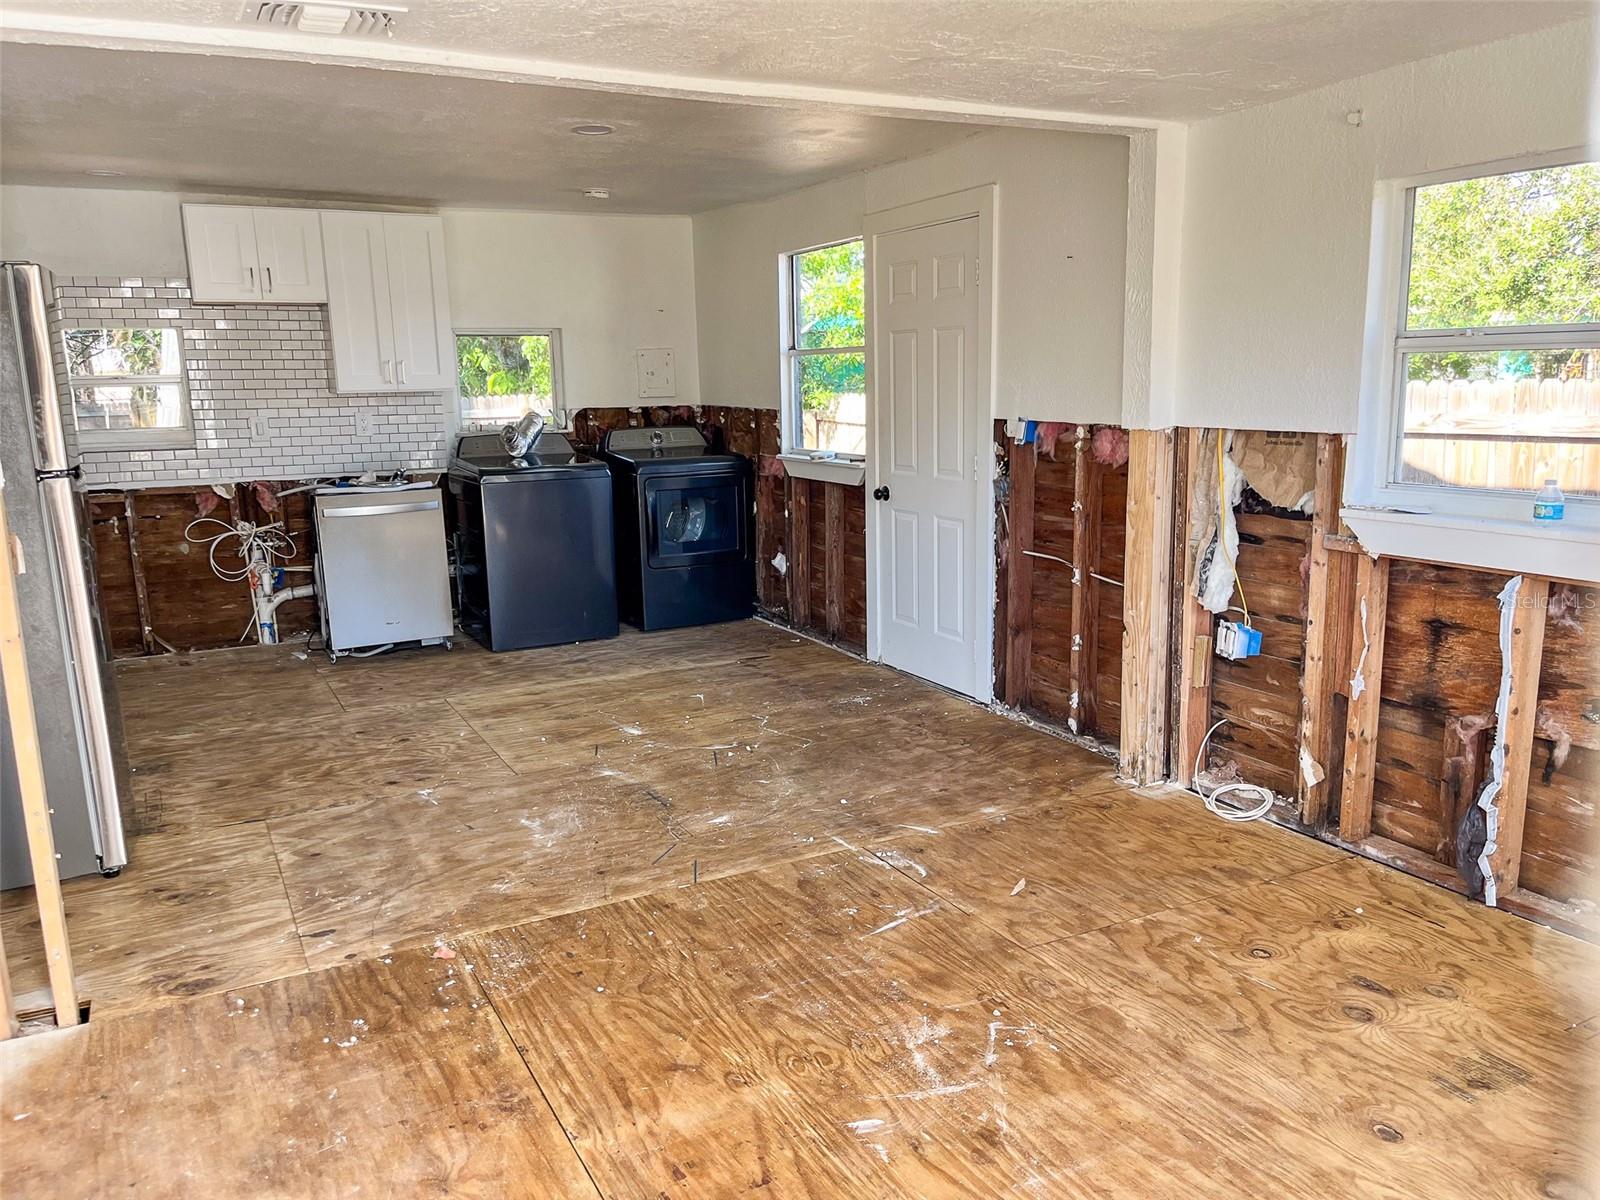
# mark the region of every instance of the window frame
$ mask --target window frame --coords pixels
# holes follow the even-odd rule
[[[72,421],[72,428],[79,450],[83,452],[189,449],[196,445],[193,407],[187,378],[186,335],[183,327],[170,324],[130,324],[96,325],[74,323],[61,325],[58,332],[66,401]],[[70,332],[83,331],[136,330],[173,330],[178,340],[178,370],[174,373],[106,375],[77,375],[73,373],[67,339]],[[181,425],[174,427],[118,430],[86,428],[79,423],[77,395],[80,390],[90,388],[157,386],[176,385],[179,389]]]
[[[478,421],[469,422],[464,410],[460,382],[458,339],[468,337],[546,336],[550,339],[552,388],[550,426],[554,429],[566,429],[568,415],[565,403],[561,333],[560,327],[518,326],[496,327],[473,326],[451,329],[451,346],[456,369],[453,373],[452,391],[454,398],[452,418],[455,431],[495,428],[507,423],[503,421],[486,426]]]
[[[1344,499],[1347,508],[1412,515],[1415,523],[1495,522],[1519,526],[1522,536],[1568,537],[1577,532],[1587,540],[1600,533],[1600,497],[1567,496],[1565,529],[1534,526],[1531,520],[1532,492],[1397,482],[1405,412],[1405,357],[1409,354],[1458,350],[1486,351],[1552,348],[1600,348],[1600,322],[1414,330],[1407,329],[1415,192],[1422,187],[1481,177],[1595,161],[1584,147],[1502,160],[1379,182],[1375,192],[1358,431],[1352,443]]]
[[[799,261],[805,254],[858,242],[863,245],[863,337],[867,339],[866,326],[867,300],[866,293],[865,240],[864,235],[853,235],[807,246],[782,253],[779,257],[780,340],[781,452],[786,455],[807,458],[828,452],[803,445],[804,424],[800,408],[801,398],[795,385],[797,363],[800,358],[860,353],[865,363],[868,352],[867,340],[859,345],[804,348],[798,346],[798,306],[800,291],[796,274]],[[864,468],[868,455],[865,450],[860,454],[837,452],[825,459]],[[871,434],[870,411],[868,417],[868,438]]]

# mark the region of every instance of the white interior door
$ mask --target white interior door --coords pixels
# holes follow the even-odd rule
[[[876,605],[879,657],[893,666],[968,695],[980,696],[978,594],[980,544],[977,517],[982,449],[974,444],[974,405],[980,403],[978,263],[979,221],[975,216],[877,236],[874,246],[872,313],[876,486],[874,493],[878,583]]]

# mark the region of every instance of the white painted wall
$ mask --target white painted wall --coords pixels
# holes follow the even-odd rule
[[[699,388],[692,227],[688,216],[636,216],[461,210],[443,210],[453,324],[460,330],[560,327],[566,407],[639,405],[636,350],[668,346],[675,351],[676,400],[650,403],[699,404]]]
[[[863,214],[989,183],[998,183],[998,258],[992,268],[998,297],[995,414],[1004,417],[1096,421],[1120,420],[1127,191],[1127,142],[1123,137],[1007,130],[985,132],[930,156],[888,165],[768,201],[711,211],[693,218],[703,400],[708,403],[774,408],[779,404],[778,256],[784,252],[860,235]]]
[[[690,218],[446,210],[444,216],[453,324],[458,328],[560,327],[567,406],[638,404],[635,350],[668,345],[676,351],[679,404],[699,403],[691,223]],[[114,189],[7,186],[0,189],[0,252],[5,258],[40,262],[59,275],[187,277],[179,207],[183,200],[242,202],[257,198]]]
[[[1180,301],[1178,424],[1352,432],[1357,424],[1372,200],[1376,181],[1584,145],[1595,61],[1594,36],[1581,23],[1424,60],[1189,127]],[[1361,126],[1347,124],[1347,112],[1362,111]]]

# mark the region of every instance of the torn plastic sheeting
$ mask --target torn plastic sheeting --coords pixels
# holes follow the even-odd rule
[[[1499,594],[1500,616],[1499,634],[1502,669],[1495,711],[1496,717],[1494,739],[1490,752],[1490,775],[1480,792],[1476,804],[1486,817],[1486,836],[1477,864],[1483,879],[1483,901],[1488,906],[1497,906],[1497,888],[1491,864],[1492,857],[1497,848],[1499,813],[1497,798],[1503,786],[1506,752],[1506,730],[1512,684],[1511,669],[1512,637],[1517,597],[1524,579],[1519,575],[1511,578]]]
[[[1214,614],[1228,609],[1234,590],[1239,540],[1234,508],[1241,498],[1244,480],[1237,465],[1229,454],[1224,454],[1222,488],[1227,503],[1220,506],[1217,528],[1211,532],[1211,539],[1198,564],[1196,595],[1203,607]]]
[[[787,560],[784,553],[780,551],[771,559],[771,564],[776,571],[781,575],[786,575],[787,567]]]

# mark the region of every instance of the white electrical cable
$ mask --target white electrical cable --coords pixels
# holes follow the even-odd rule
[[[280,522],[259,526],[243,522],[236,525],[211,517],[201,517],[191,522],[185,529],[185,539],[192,544],[208,545],[208,560],[215,575],[229,582],[239,582],[249,578],[251,550],[253,546],[261,548],[269,565],[275,565],[274,559],[287,561],[297,554],[295,542]],[[230,537],[239,539],[237,554],[244,565],[237,568],[225,566],[218,562],[218,550]],[[192,531],[203,525],[221,526],[221,532],[207,536],[194,536]]]
[[[1275,797],[1270,790],[1260,786],[1243,782],[1224,783],[1206,794],[1200,778],[1209,740],[1216,730],[1226,723],[1226,717],[1213,724],[1202,739],[1195,761],[1193,773],[1195,789],[1201,795],[1208,810],[1226,821],[1238,823],[1250,822],[1266,816],[1272,809]],[[1234,806],[1231,802],[1225,806],[1218,802],[1221,796],[1236,794],[1252,794],[1259,797],[1259,804],[1253,808]]]

